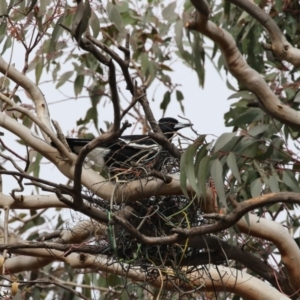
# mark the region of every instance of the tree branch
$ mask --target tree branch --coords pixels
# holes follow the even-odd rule
[[[239,51],[233,38],[228,32],[220,28],[213,23],[209,21],[206,15],[206,11],[197,11],[194,20],[186,24],[186,28],[195,30],[205,35],[210,38],[220,47],[228,69],[232,75],[248,89],[254,93],[258,98],[261,107],[267,114],[282,122],[283,123],[293,127],[298,130],[300,130],[300,114],[289,106],[282,103],[279,100],[259,73],[253,69],[247,64]],[[202,1],[190,0],[193,4]],[[202,7],[198,3],[196,8]]]
[[[16,69],[12,66],[6,63],[0,55],[0,72],[19,85],[23,88],[29,93],[34,104],[37,116],[44,125],[52,132],[51,128],[50,117],[48,107],[44,97],[42,93],[35,83],[34,83],[23,74]],[[49,136],[42,131],[45,141],[50,142]]]
[[[294,48],[287,40],[275,21],[262,9],[251,1],[245,0],[226,0],[232,3],[241,8],[254,18],[261,23],[261,24],[268,32],[272,42],[271,49],[280,59],[288,61],[296,67],[300,66],[300,49]]]

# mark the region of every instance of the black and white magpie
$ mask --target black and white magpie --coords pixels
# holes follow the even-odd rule
[[[130,161],[138,162],[144,159],[149,160],[162,148],[158,144],[147,135],[124,135],[117,139],[105,144],[105,143],[91,151],[87,156],[91,160],[99,167],[102,168],[105,166],[119,166]],[[186,124],[178,122],[179,121],[174,118],[169,117],[160,119],[158,124],[167,139],[171,140],[175,133],[180,129],[191,126],[193,124]],[[91,139],[65,138],[72,152],[78,154],[80,151]]]

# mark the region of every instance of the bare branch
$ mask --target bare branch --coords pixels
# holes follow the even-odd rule
[[[0,99],[2,100],[10,106],[12,110],[14,110],[18,111],[27,116],[41,129],[41,131],[45,133],[45,136],[50,137],[60,151],[62,153],[66,156],[64,157],[69,157],[69,153],[56,136],[52,130],[50,126],[49,128],[41,119],[37,117],[29,111],[29,110],[14,103],[15,102],[4,95],[5,94],[0,93]]]
[[[121,49],[126,53],[125,60],[124,60],[114,51],[102,43],[97,40],[89,34],[87,34],[87,39],[104,51],[112,57],[118,64],[122,70],[123,75],[125,80],[127,84],[127,89],[131,92],[132,96],[134,92],[134,86],[128,69],[129,65],[130,58],[129,43],[128,44],[128,49],[125,45],[125,49],[124,47],[118,47]],[[127,46],[127,41],[126,44]]]
[[[12,66],[7,64],[0,55],[0,72],[19,85],[27,91],[30,95],[34,103],[38,119],[51,131],[50,117],[47,104],[43,95],[39,88],[29,79],[27,77]],[[45,141],[50,142],[49,135],[44,133],[46,131],[42,131]]]

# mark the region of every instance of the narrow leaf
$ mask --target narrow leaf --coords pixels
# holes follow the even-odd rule
[[[84,76],[82,75],[78,75],[75,80],[74,83],[74,91],[76,96],[78,96],[82,91],[82,90],[84,83]]]
[[[176,1],[169,3],[162,11],[162,15],[164,19],[169,20],[173,19],[175,14],[176,2]]]
[[[113,23],[116,27],[120,33],[124,33],[125,31],[125,29],[121,15],[118,9],[109,1],[107,1],[107,11],[109,18]]]
[[[72,71],[67,71],[69,72],[65,72],[60,78],[56,86],[57,89],[61,86],[68,80],[71,78],[74,72]]]
[[[261,194],[262,189],[262,185],[263,185],[260,178],[258,178],[252,182],[250,188],[251,192],[251,196],[254,197],[260,196]]]
[[[211,175],[214,181],[214,182],[219,199],[223,206],[223,207],[227,207],[226,198],[224,187],[223,176],[222,177],[223,170],[222,166],[219,160],[217,159],[215,159],[212,164],[211,169]]]
[[[199,193],[203,196],[205,202],[206,196],[206,182],[209,176],[209,167],[211,159],[209,156],[205,156],[200,162],[197,174],[197,180]]]
[[[269,187],[271,191],[271,192],[275,193],[279,192],[279,188],[278,181],[275,175],[271,175],[268,179],[269,183]]]
[[[227,163],[234,176],[238,181],[240,183],[241,183],[241,179],[237,164],[235,156],[232,152],[230,152],[227,158]]]
[[[218,139],[215,144],[213,151],[213,153],[215,153],[222,149],[236,134],[236,132],[231,132],[233,133],[223,133]]]
[[[171,100],[171,94],[168,90],[167,92],[165,92],[163,100],[160,105],[160,107],[163,111],[164,112],[165,112]]]
[[[283,173],[282,179],[285,184],[294,192],[300,193],[300,189],[299,184],[295,178],[295,176],[293,172],[289,170],[285,170]]]

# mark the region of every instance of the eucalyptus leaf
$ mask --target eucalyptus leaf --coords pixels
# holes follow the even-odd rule
[[[211,169],[211,175],[214,182],[215,186],[219,199],[222,204],[223,207],[227,207],[226,198],[224,187],[224,180],[222,175],[223,173],[223,169],[221,164],[219,160],[217,159],[216,159],[212,162]]]
[[[251,193],[251,195],[253,198],[261,195],[262,189],[263,184],[262,183],[261,178],[258,178],[252,182],[250,187]]]
[[[218,139],[215,144],[213,151],[215,153],[222,149],[225,145],[231,141],[234,136],[235,138],[236,132],[232,132],[230,133],[223,133]]]
[[[227,163],[234,176],[238,181],[240,183],[241,183],[241,179],[238,168],[236,161],[235,155],[231,152],[228,155],[227,159]]]

